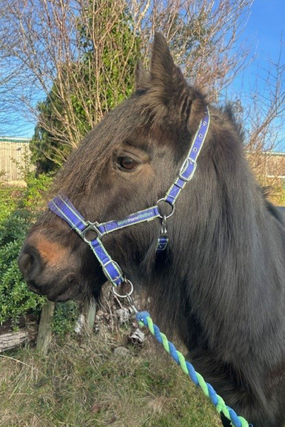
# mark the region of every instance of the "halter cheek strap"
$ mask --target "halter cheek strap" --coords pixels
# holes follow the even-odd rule
[[[165,197],[165,201],[172,205],[174,205],[178,196],[183,188],[185,187],[186,183],[190,181],[194,175],[197,165],[197,160],[202,148],[207,135],[210,122],[210,117],[208,108],[195,136],[187,157],[182,165],[177,178],[169,189]]]
[[[102,243],[102,238],[107,234],[139,223],[152,221],[160,217],[161,221],[161,232],[157,244],[157,253],[161,252],[165,250],[168,244],[167,223],[167,219],[174,214],[175,207],[175,203],[181,191],[192,178],[195,172],[197,164],[197,160],[206,138],[210,123],[210,117],[208,107],[207,108],[204,117],[200,124],[187,156],[181,167],[177,177],[166,194],[165,198],[158,200],[156,205],[132,214],[121,220],[115,221],[116,220],[101,223],[86,221],[66,196],[58,195],[48,204],[49,209],[65,221],[71,228],[75,230],[78,234],[90,247],[100,264],[107,279],[111,281],[114,286],[120,286],[125,280],[121,268],[111,257]],[[160,204],[164,202],[171,206],[171,213],[166,216],[161,214]],[[93,239],[88,239],[88,231],[97,236]]]

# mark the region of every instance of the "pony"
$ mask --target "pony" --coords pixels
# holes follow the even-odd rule
[[[73,152],[58,176],[53,191],[68,197],[83,216],[92,222],[99,221],[122,220],[128,215],[151,206],[162,198],[179,172],[207,106],[211,119],[207,135],[198,160],[196,172],[178,198],[173,215],[166,211],[168,243],[166,249],[157,254],[156,249],[162,226],[159,218],[123,228],[104,237],[104,244],[110,255],[120,266],[127,280],[146,293],[151,305],[151,313],[160,326],[179,337],[188,349],[191,360],[195,367],[237,413],[243,416],[255,427],[282,427],[285,421],[285,267],[285,222],[282,214],[268,201],[255,180],[246,159],[243,143],[243,133],[229,106],[222,108],[207,105],[206,96],[187,83],[180,68],[176,66],[163,36],[156,33],[153,44],[150,71],[146,71],[139,62],[136,72],[136,85],[134,93],[112,111],[87,135],[77,150]],[[99,263],[85,241],[51,210],[46,210],[28,233],[19,258],[19,266],[30,289],[54,301],[64,301],[86,295],[93,295],[98,299],[106,278]],[[230,422],[223,418],[223,426],[229,426]]]

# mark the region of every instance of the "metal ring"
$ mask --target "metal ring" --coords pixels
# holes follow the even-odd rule
[[[125,278],[123,283],[128,283],[130,286],[130,291],[128,292],[124,295],[118,294],[116,290],[117,289],[113,287],[112,289],[114,294],[119,298],[129,298],[132,294],[134,290],[134,287],[131,281],[127,279],[126,280]]]
[[[175,210],[175,205],[169,202],[164,198],[162,198],[157,201],[157,205],[159,213],[160,214],[159,217],[163,219],[167,219],[171,217],[173,214]],[[171,206],[172,209],[169,215],[162,215],[159,210],[159,204],[160,202],[164,202]]]
[[[98,224],[99,225],[97,222],[93,223],[92,223],[88,221],[87,224],[88,224],[85,229],[81,231],[82,236],[85,242],[89,243],[90,242],[97,239],[101,239],[102,235],[102,234],[98,228]],[[89,232],[93,232],[97,234],[97,237],[90,239],[87,238],[86,235]]]

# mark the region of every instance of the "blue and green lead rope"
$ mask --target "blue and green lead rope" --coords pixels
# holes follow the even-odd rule
[[[159,329],[153,322],[148,312],[144,311],[135,313],[140,326],[144,326],[148,327],[152,335],[156,338],[158,342],[162,344],[165,349],[182,369],[184,373],[186,373],[196,385],[200,387],[205,395],[210,399],[219,413],[223,413],[226,418],[229,419],[234,427],[253,427],[242,417],[237,415],[235,411],[226,405],[223,399],[217,394],[212,386],[204,380],[204,378],[196,371],[191,363],[185,360],[184,356],[178,351],[176,349],[172,342],[168,341],[167,337]]]

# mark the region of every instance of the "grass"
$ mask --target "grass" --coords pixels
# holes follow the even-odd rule
[[[201,427],[215,427],[222,426],[213,406],[170,359],[160,347],[156,348],[150,336],[142,347],[126,345],[126,330],[121,329],[112,333],[104,331],[80,340],[71,336],[60,344],[54,341],[47,357],[42,357],[33,349],[27,348],[0,356],[0,427],[101,427],[110,425],[114,427]],[[130,351],[127,357],[120,357],[114,354],[113,349],[123,344]]]

